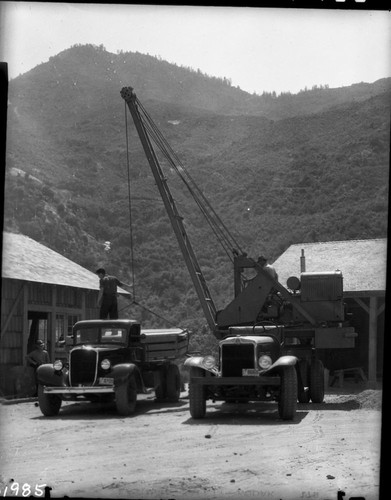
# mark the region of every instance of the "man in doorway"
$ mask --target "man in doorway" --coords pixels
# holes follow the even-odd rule
[[[96,272],[99,278],[99,284],[100,288],[98,298],[97,305],[100,309],[100,319],[107,319],[108,316],[110,320],[111,319],[118,319],[117,287],[125,285],[122,283],[114,276],[107,275],[105,269],[99,268]]]
[[[35,349],[28,354],[26,358],[28,365],[34,368],[35,370],[42,364],[50,363],[49,353],[45,350],[45,343],[41,340],[37,340],[35,344]]]

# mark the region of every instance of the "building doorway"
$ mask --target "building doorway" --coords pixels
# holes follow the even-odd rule
[[[50,340],[48,337],[48,321],[49,313],[40,311],[28,311],[28,325],[29,333],[27,345],[27,353],[31,352],[35,348],[35,344],[37,340],[42,340],[47,347],[47,349],[50,353]]]

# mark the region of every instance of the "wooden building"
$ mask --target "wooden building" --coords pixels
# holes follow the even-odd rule
[[[0,389],[3,396],[23,392],[21,377],[28,381],[32,371],[26,369],[25,356],[32,350],[36,339],[42,339],[45,343],[51,359],[66,359],[66,338],[71,333],[73,324],[80,319],[92,319],[100,316],[96,305],[99,289],[99,280],[96,274],[71,261],[58,253],[24,235],[3,232],[1,311],[0,364]],[[130,294],[122,289],[118,289],[121,295],[129,298]]]
[[[291,276],[300,277],[301,271],[312,272],[322,272],[340,270],[343,276],[344,300],[348,311],[352,313],[351,322],[358,334],[354,348],[323,352],[319,353],[327,368],[332,371],[342,369],[362,367],[368,378],[369,386],[374,387],[378,378],[382,378],[383,368],[383,350],[384,342],[387,259],[387,239],[369,239],[360,240],[307,243],[291,245],[273,264],[279,276],[279,282],[285,286],[287,279]]]

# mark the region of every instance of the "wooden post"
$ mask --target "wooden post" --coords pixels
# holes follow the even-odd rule
[[[300,266],[301,271],[302,273],[306,271],[306,263],[305,258],[304,249],[301,249]]]
[[[86,319],[86,296],[87,290],[83,289],[81,291],[81,319]]]
[[[55,358],[56,334],[57,297],[57,285],[53,285],[52,288],[51,300],[51,304],[50,311],[48,315],[48,325],[47,323],[48,331],[48,336],[50,344],[49,355],[51,363]]]
[[[18,305],[23,296],[24,290],[24,285],[22,284],[21,288],[20,288],[18,293],[8,314],[4,323],[1,328],[0,336],[0,340],[6,332],[9,324]]]
[[[25,281],[23,291],[23,311],[22,334],[22,364],[26,367],[27,346],[28,348],[29,330],[28,310],[29,296],[29,286]]]
[[[368,387],[372,389],[376,388],[377,370],[377,313],[377,296],[370,296],[369,319],[369,328],[368,351]]]

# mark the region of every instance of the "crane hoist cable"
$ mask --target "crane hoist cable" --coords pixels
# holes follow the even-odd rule
[[[132,304],[130,304],[126,305],[120,309],[119,308],[119,312],[120,312],[130,307],[130,305],[135,305],[147,312],[148,312],[153,315],[160,319],[161,319],[167,324],[168,324],[173,327],[178,327],[178,325],[171,322],[171,321],[148,308],[138,302],[134,300],[133,299]]]
[[[166,157],[172,167],[187,187],[190,193],[215,234],[220,243],[223,247],[231,259],[231,252],[236,248],[240,247],[228,230],[194,180],[190,175],[180,160],[160,132],[156,127],[144,108],[141,108],[148,122],[144,121],[144,125],[151,135],[151,137]],[[151,126],[154,127],[151,133]],[[175,163],[174,158],[176,159],[177,163]]]
[[[174,170],[185,184],[193,198],[218,240],[229,257],[230,255],[231,245],[226,236],[221,230],[221,225],[216,224],[215,220],[210,216],[210,212],[207,211],[199,196],[197,196],[196,191],[200,189],[197,187],[194,189],[195,184],[193,180],[193,186],[187,181],[182,173],[185,171],[183,166],[180,167],[175,163],[166,146],[159,136],[155,134],[147,122],[143,121],[144,126],[152,140],[159,148]]]
[[[136,291],[134,265],[134,255],[133,232],[133,227],[131,187],[130,170],[129,145],[128,124],[127,120],[126,107],[125,103],[125,123],[126,145],[126,153],[127,173],[128,195],[129,219],[129,225],[131,258],[132,290],[132,301],[130,305],[135,305],[144,310],[150,313],[158,318],[163,320],[167,324],[173,327],[177,326],[169,320],[150,309],[146,307],[136,300]],[[120,311],[129,307],[129,305],[125,305]]]
[[[153,141],[158,147],[171,166],[184,183],[216,236],[218,240],[229,257],[232,261],[232,253],[243,253],[238,243],[211,205],[210,203],[187,170],[175,152],[159,130],[154,122],[138,99],[136,98],[137,105],[145,128]]]
[[[133,238],[132,210],[131,195],[130,168],[129,149],[128,129],[128,125],[126,117],[126,108],[125,111],[125,124],[126,146],[127,170],[128,199],[129,215],[129,230],[130,238],[131,260],[132,284],[132,291],[133,303],[136,299],[135,287],[134,266]]]

